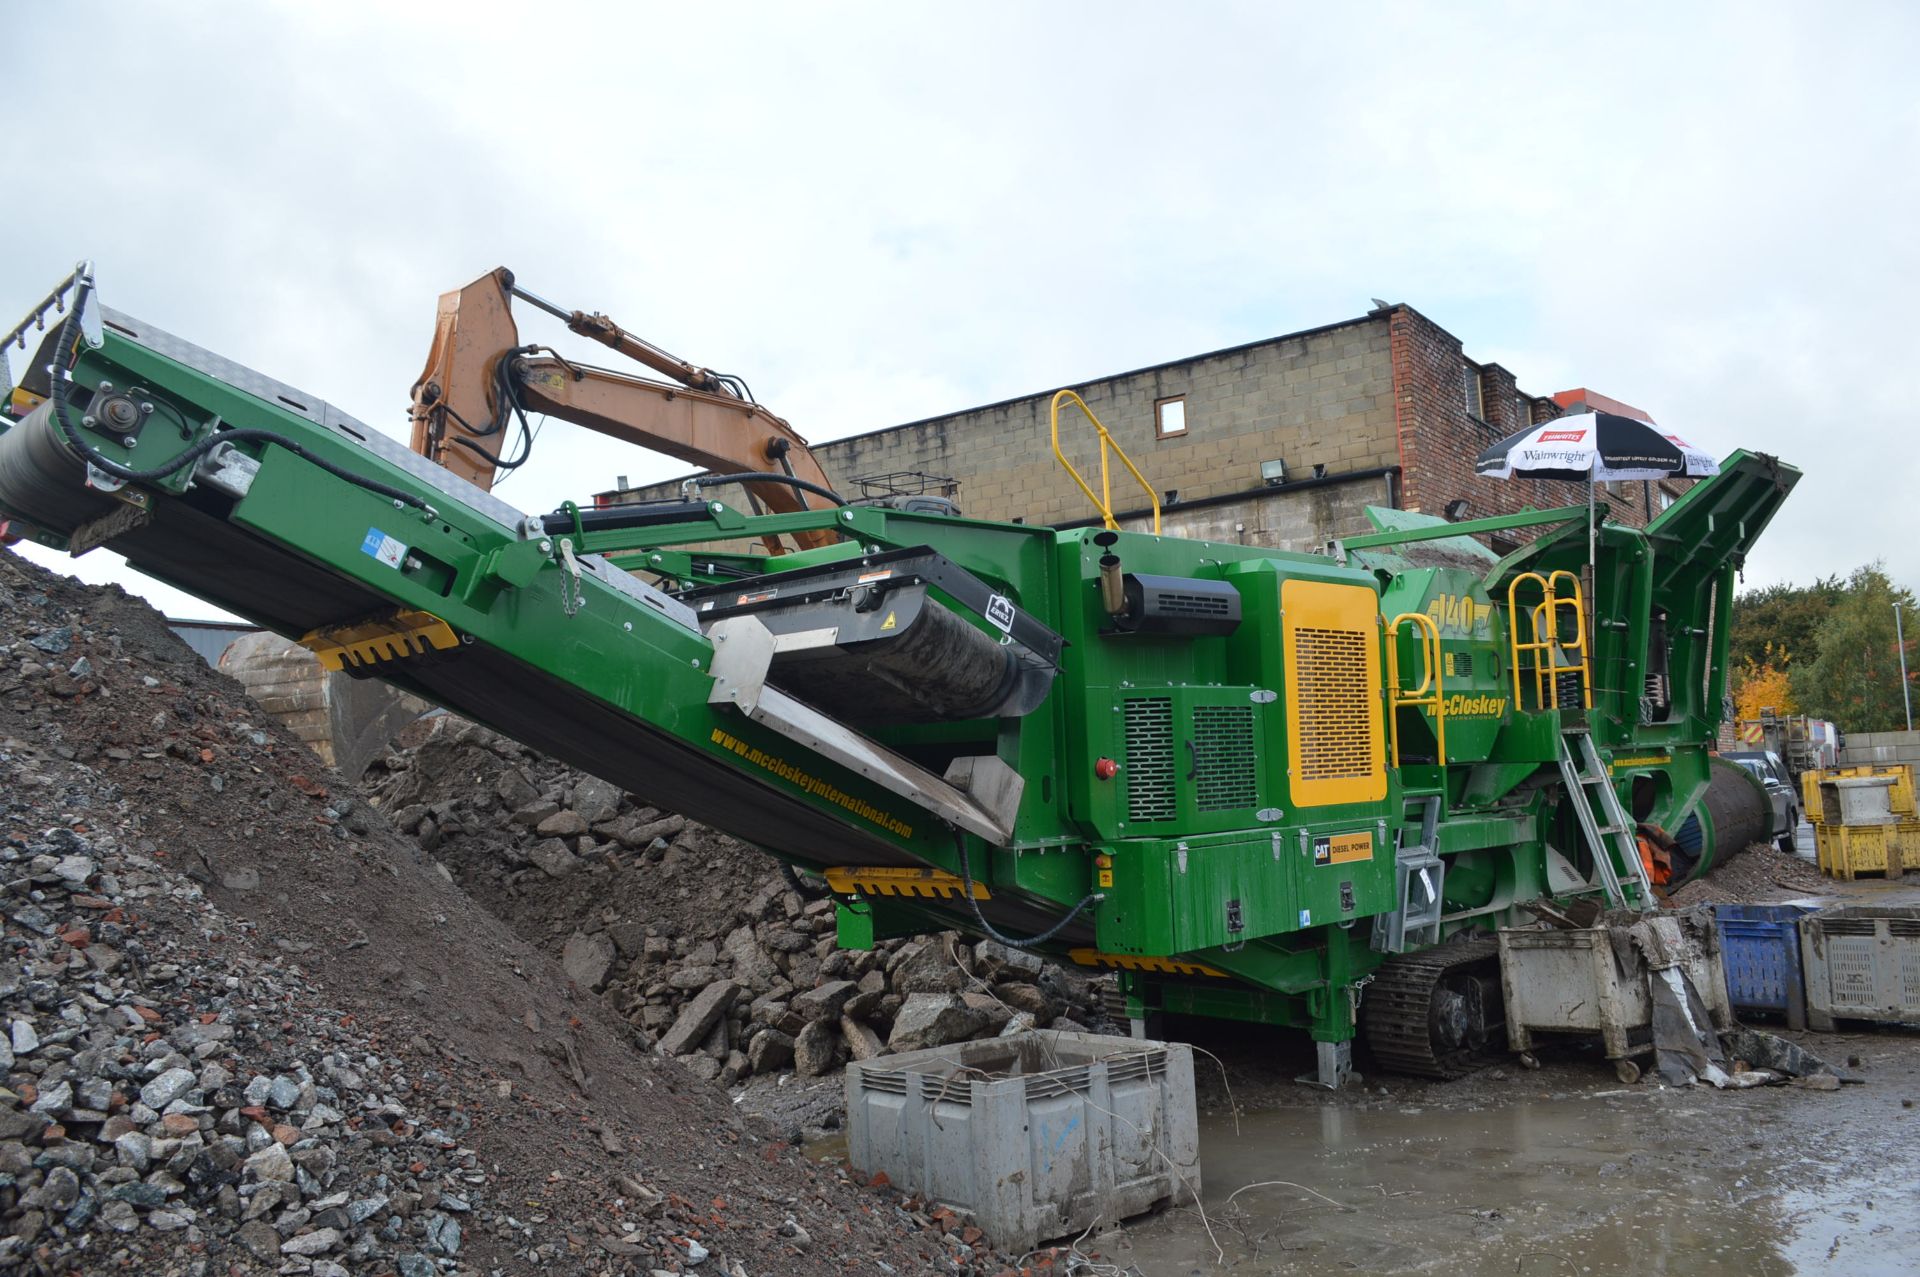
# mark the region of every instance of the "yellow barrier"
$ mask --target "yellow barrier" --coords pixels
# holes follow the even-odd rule
[[[1537,696],[1536,710],[1549,710],[1557,705],[1554,680],[1561,675],[1578,675],[1583,708],[1592,709],[1592,691],[1587,649],[1585,604],[1579,577],[1563,568],[1544,576],[1535,572],[1519,573],[1509,584],[1508,596],[1511,663],[1515,710],[1524,709],[1522,674],[1523,654],[1532,653]],[[1540,602],[1524,608],[1519,600],[1520,586],[1529,581],[1538,583],[1543,597]],[[1574,636],[1564,641],[1560,636],[1561,610],[1570,608],[1574,617]],[[1557,588],[1562,577],[1571,583],[1571,598],[1559,593]],[[1523,641],[1520,633],[1523,615],[1531,628],[1532,638]],[[1577,652],[1578,660],[1564,665],[1554,664],[1556,654],[1566,658]]]
[[[1162,529],[1159,496],[1078,393],[1063,389],[1053,396],[1050,411],[1052,446],[1055,457],[1099,511],[1106,529],[1115,530],[1119,527],[1112,510],[1108,455],[1109,449],[1117,455],[1147,496],[1153,512],[1153,532],[1158,535]],[[1095,427],[1100,441],[1101,491],[1097,496],[1079,472],[1065,456],[1060,445],[1059,419],[1062,400],[1070,400]]]
[[[1400,767],[1400,749],[1397,711],[1401,708],[1431,708],[1437,747],[1437,764],[1444,765],[1446,761],[1445,734],[1445,708],[1439,627],[1427,613],[1409,612],[1395,616],[1387,629],[1387,658],[1391,708],[1394,713],[1390,714],[1392,759],[1395,768]],[[1398,655],[1399,630],[1402,622],[1413,622],[1420,635],[1424,668],[1422,681],[1416,688],[1404,689],[1401,685]]]

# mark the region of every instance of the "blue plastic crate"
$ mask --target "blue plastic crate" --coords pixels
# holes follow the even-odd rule
[[[1798,905],[1716,904],[1715,915],[1720,932],[1722,957],[1730,1001],[1737,1011],[1783,1014],[1790,1029],[1806,1028],[1806,995],[1799,937],[1799,920],[1814,909]]]

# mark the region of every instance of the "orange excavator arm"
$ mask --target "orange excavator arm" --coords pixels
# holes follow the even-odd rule
[[[549,415],[720,473],[768,475],[743,484],[752,499],[774,513],[796,512],[826,504],[830,481],[803,439],[789,424],[750,399],[737,381],[682,361],[622,329],[604,315],[564,310],[516,286],[511,272],[502,267],[439,299],[435,333],[425,368],[412,389],[412,449],[483,488],[490,488],[498,472],[525,462],[524,436],[512,430],[515,413]],[[510,306],[516,296],[561,319],[574,333],[588,337],[671,379],[672,383],[579,365],[546,348],[522,345]],[[836,541],[832,530],[791,534],[804,549]],[[782,548],[770,537],[767,548],[777,554]]]

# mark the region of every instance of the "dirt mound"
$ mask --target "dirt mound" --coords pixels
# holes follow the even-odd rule
[[[1670,896],[1671,905],[1677,908],[1710,903],[1778,903],[1822,892],[1830,886],[1815,866],[1770,844],[1755,844],[1711,871],[1706,877],[1684,886]]]
[[[469,897],[381,815],[174,638],[150,609],[116,590],[92,590],[0,553],[0,853],[6,950],[0,968],[5,1084],[0,1110],[0,1270],[34,1272],[403,1274],[727,1272],[958,1271],[995,1260],[917,1222],[899,1203],[803,1161],[676,1062],[635,1050],[634,1030]]]

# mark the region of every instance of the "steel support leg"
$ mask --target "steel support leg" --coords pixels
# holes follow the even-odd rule
[[[1300,1075],[1295,1079],[1300,1083],[1328,1090],[1340,1090],[1356,1077],[1352,1066],[1352,1040],[1335,1042],[1316,1040],[1316,1071]]]

